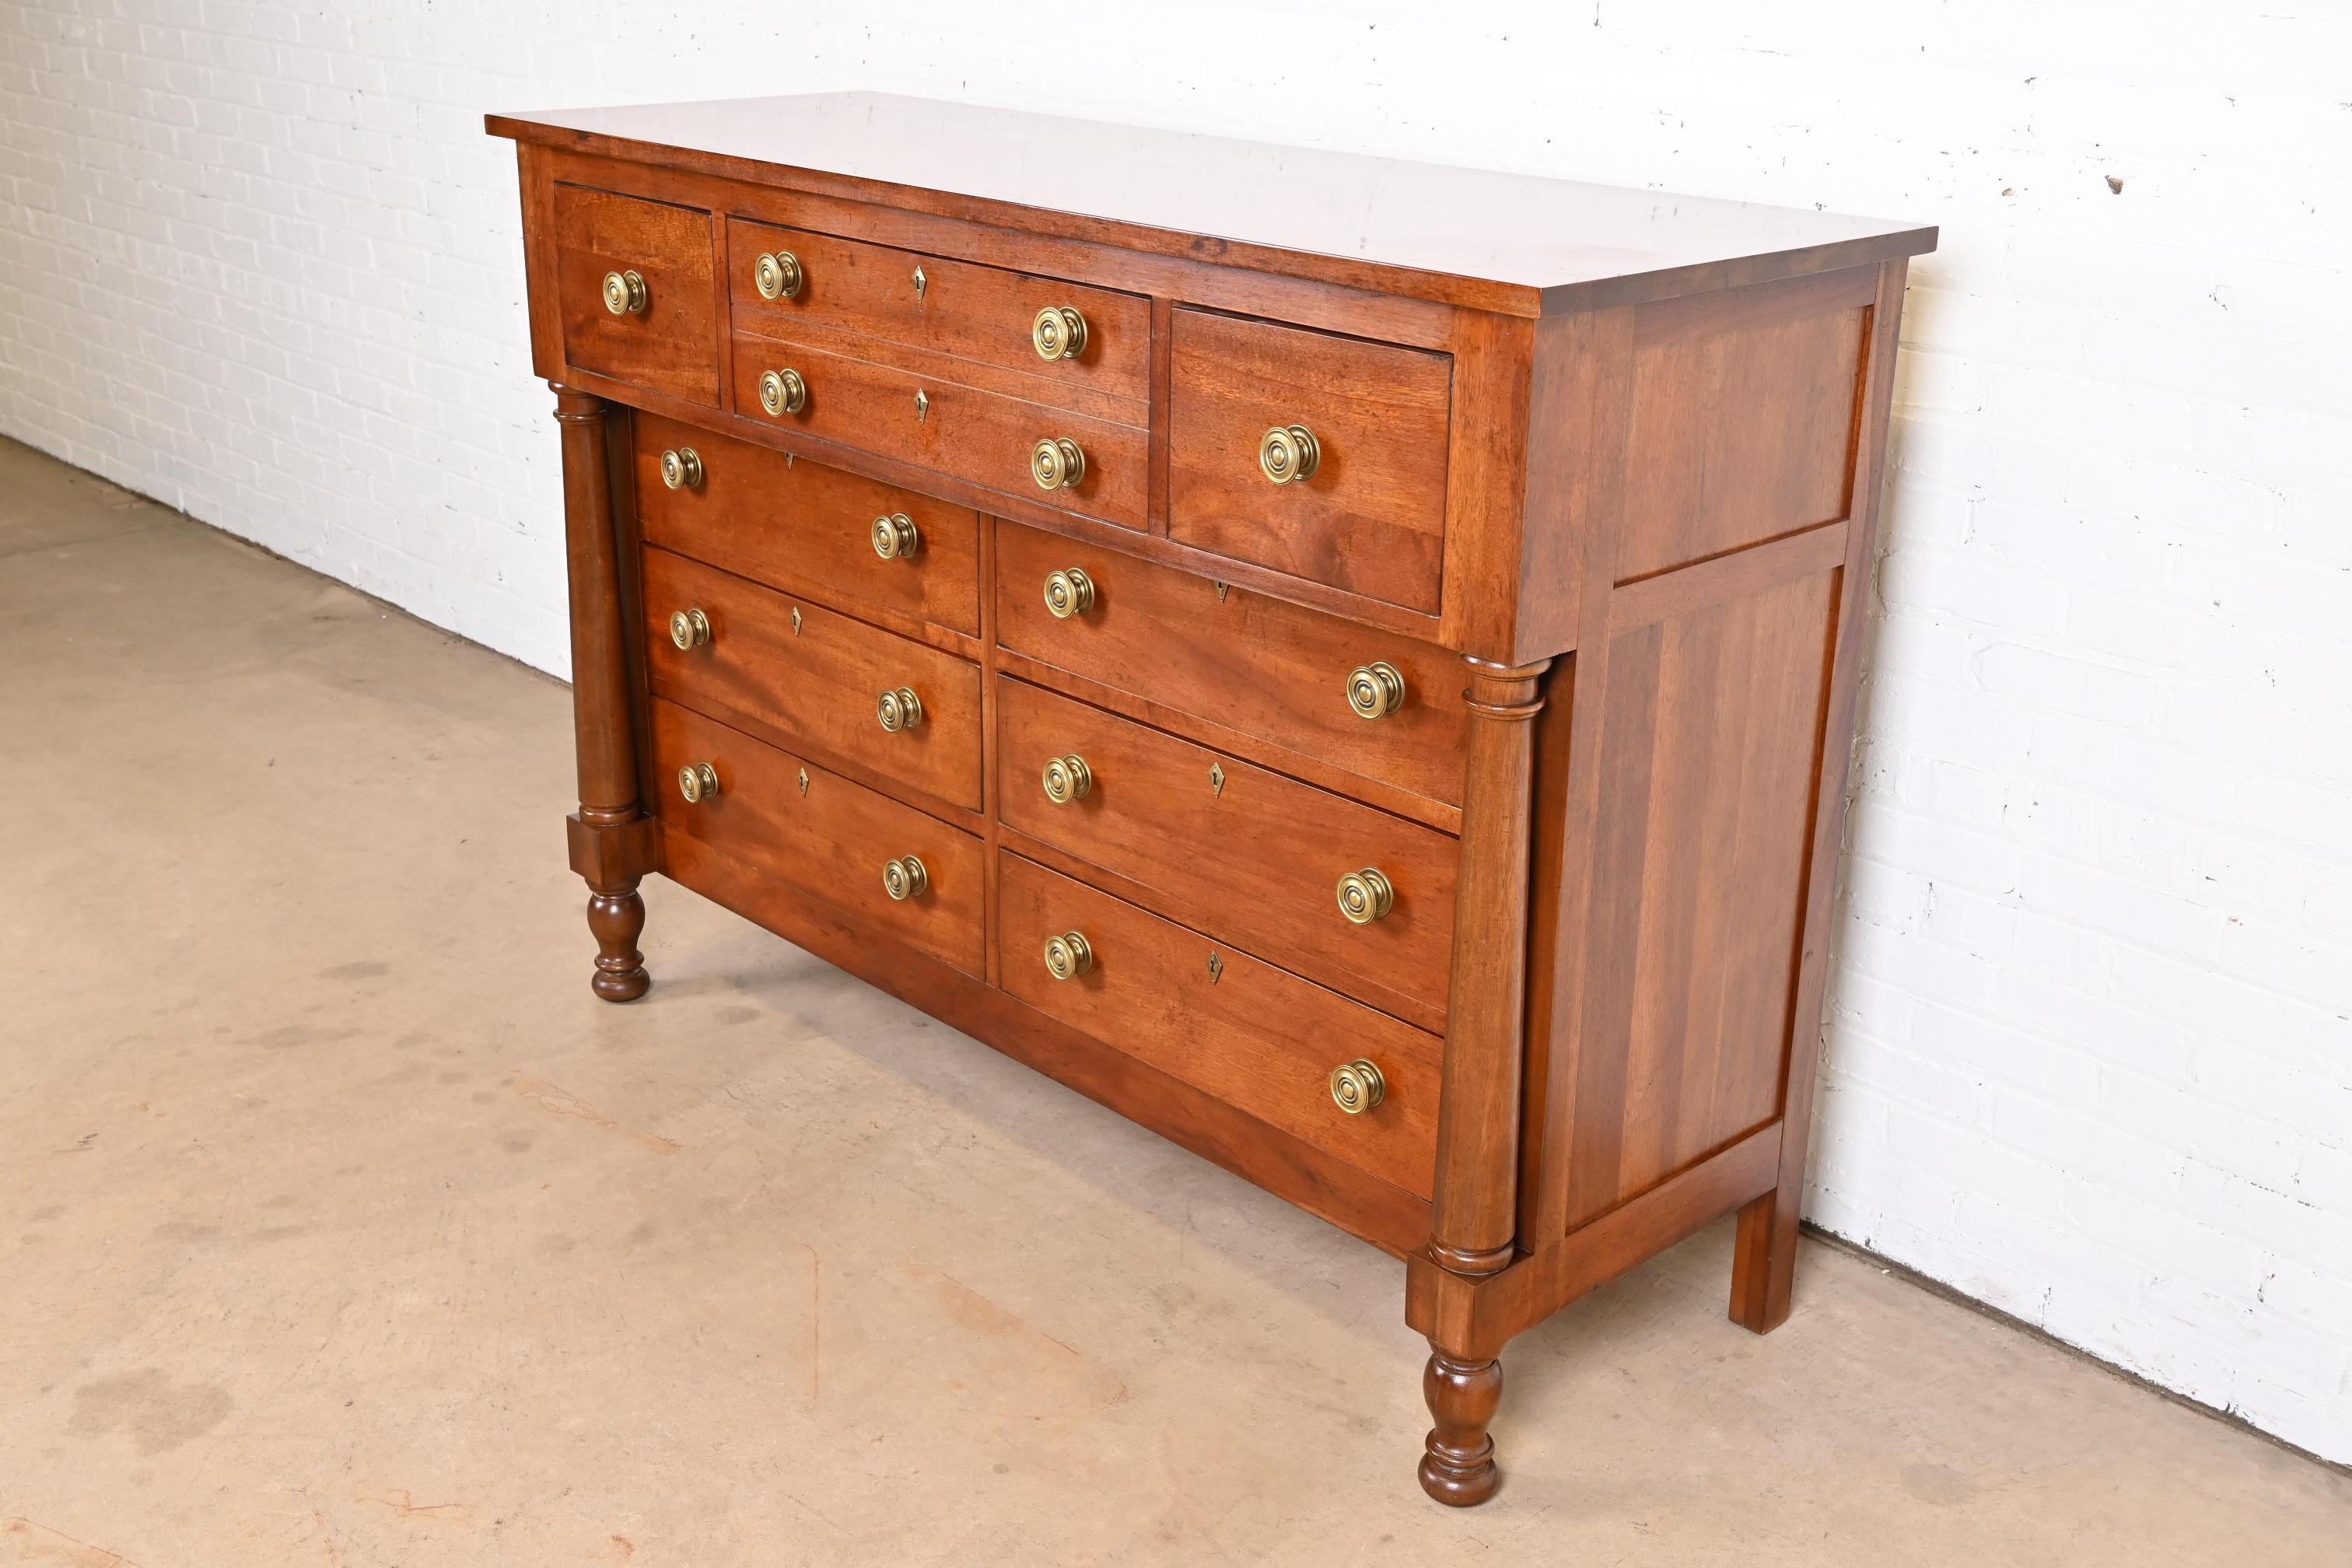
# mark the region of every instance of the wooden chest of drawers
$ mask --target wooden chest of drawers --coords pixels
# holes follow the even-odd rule
[[[563,453],[581,807],[569,825],[606,1000],[643,995],[641,877],[666,874],[1404,1259],[1404,1313],[1431,1343],[1422,1485],[1451,1504],[1490,1495],[1500,1352],[1508,1337],[1728,1210],[1740,1212],[1730,1315],[1759,1332],[1787,1316],[1830,913],[1904,274],[1933,230],[859,95],[491,118],[519,146],[534,370],[555,385]]]

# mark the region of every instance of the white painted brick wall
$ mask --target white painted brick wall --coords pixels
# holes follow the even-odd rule
[[[89,0],[0,6],[1,429],[551,670],[565,666],[556,444],[546,391],[528,376],[511,149],[479,135],[483,110],[872,86],[1404,155],[1936,221],[1945,247],[1913,273],[1874,665],[1866,690],[1810,1212],[1820,1222],[2129,1368],[2338,1460],[2352,1459],[2352,9],[2333,1],[2000,0],[1374,3],[779,5],[761,2]]]

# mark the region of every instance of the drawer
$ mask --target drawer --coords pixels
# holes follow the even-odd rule
[[[1096,418],[782,339],[738,333],[734,353],[735,407],[745,416],[762,417],[823,438],[1135,529],[1144,528],[1148,496],[1148,437],[1145,428]],[[1082,458],[1066,485],[1042,486],[1032,468],[1034,451],[1042,438],[1075,441]],[[772,413],[761,402],[761,377],[789,371],[798,375],[803,391],[798,407]]]
[[[656,775],[648,791],[667,831],[686,834],[976,977],[984,974],[983,848],[980,839],[802,759],[670,702],[656,700],[650,705]],[[680,770],[709,764],[719,789],[688,802],[681,787]],[[886,886],[885,864],[911,858],[922,868],[919,881],[901,878],[899,899]]]
[[[1169,534],[1182,542],[1423,613],[1439,613],[1447,479],[1452,360],[1447,355],[1192,309],[1171,312],[1169,419]],[[1296,427],[1310,432],[1315,458],[1310,471],[1293,462],[1285,483],[1270,479],[1263,447],[1270,432]]]
[[[1010,678],[998,679],[999,815],[1006,825],[1164,896],[1171,913],[1279,961],[1286,967],[1394,1013],[1400,998],[1417,1006],[1417,1022],[1442,1022],[1448,985],[1458,844],[1452,837]],[[1387,910],[1356,923],[1342,910],[1339,882],[1370,868],[1391,889]],[[1083,763],[1084,794],[1073,792],[1071,757]],[[1057,762],[1053,791],[1045,770]]]
[[[1222,596],[1210,580],[1011,523],[997,523],[997,635],[1003,647],[1085,678],[1431,799],[1460,805],[1466,724],[1465,673],[1459,658],[1443,648],[1236,588]],[[1347,699],[1350,673],[1378,661],[1391,665],[1402,678],[1405,697],[1398,710],[1374,721],[1359,718]],[[1085,571],[1093,587],[1093,606],[1065,619],[1050,614],[1043,594],[1048,575],[1073,566]]]
[[[816,750],[825,760],[847,763],[959,806],[976,811],[981,804],[981,675],[976,664],[662,550],[646,549],[642,558],[647,660],[654,690],[688,705],[749,716]],[[920,708],[920,722],[887,731],[877,711],[881,696],[902,689],[913,691]],[[702,611],[709,635],[688,649],[673,641],[672,615]]]
[[[788,592],[806,593],[852,613],[888,612],[975,635],[978,629],[978,514],[912,492],[641,413],[635,416],[635,450],[637,505],[644,540]],[[875,549],[876,520],[898,518],[914,525],[915,549],[885,559]],[[663,452],[691,447],[700,461],[700,482],[669,489],[663,479]]]
[[[719,397],[711,215],[702,210],[560,183],[553,189],[557,291],[567,363],[613,379],[715,406]],[[606,278],[635,272],[642,289],[618,314],[606,305]]]
[[[734,321],[753,331],[791,339],[804,322],[1036,377],[1038,402],[1056,402],[1055,388],[1074,388],[1141,400],[1149,396],[1151,306],[1148,298],[807,231],[731,219],[728,225],[729,283]],[[787,256],[797,265],[798,287],[793,294],[770,299],[760,289],[758,268],[761,256]],[[1053,358],[1038,348],[1037,318],[1047,310],[1056,313]],[[1080,330],[1072,333],[1065,311],[1076,311]],[[1059,352],[1071,340],[1083,342],[1076,354]]]
[[[1443,1043],[1437,1038],[1231,947],[1013,855],[1000,852],[998,905],[1002,985],[1029,1005],[1425,1200],[1432,1191]],[[1385,1086],[1379,1104],[1359,1114],[1346,1114],[1334,1102],[1328,1079],[1334,1067],[1359,1059],[1371,1061]],[[1047,941],[1068,932],[1083,935],[1092,960],[1085,973],[1055,979],[1043,955]]]

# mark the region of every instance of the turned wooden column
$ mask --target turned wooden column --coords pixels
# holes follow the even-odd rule
[[[1454,1275],[1475,1277],[1497,1273],[1513,1260],[1517,1223],[1533,767],[1532,720],[1544,704],[1538,685],[1550,660],[1509,667],[1470,658],[1469,726],[1459,879],[1428,1258]],[[1465,1355],[1433,1339],[1423,1390],[1434,1421],[1418,1472],[1424,1490],[1442,1502],[1462,1507],[1486,1500],[1500,1479],[1486,1428],[1498,1405],[1502,1375],[1497,1360]]]
[[[625,855],[599,852],[643,816],[633,742],[616,532],[608,447],[609,409],[603,399],[552,383],[562,443],[579,809],[573,819],[573,862],[589,882],[588,923],[599,947],[591,988],[605,1001],[631,1001],[646,994],[649,982],[636,943],[646,919],[636,875]]]

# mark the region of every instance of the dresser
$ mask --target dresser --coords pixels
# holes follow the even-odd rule
[[[1400,1258],[1405,1321],[1429,1342],[1421,1486],[1457,1506],[1491,1496],[1505,1343],[1564,1304],[1737,1209],[1730,1319],[1760,1333],[1788,1315],[1832,904],[1905,272],[1932,228],[860,94],[490,117],[517,145],[533,370],[553,385],[562,458],[580,805],[567,825],[605,1001],[644,996],[642,878],[660,873]]]

